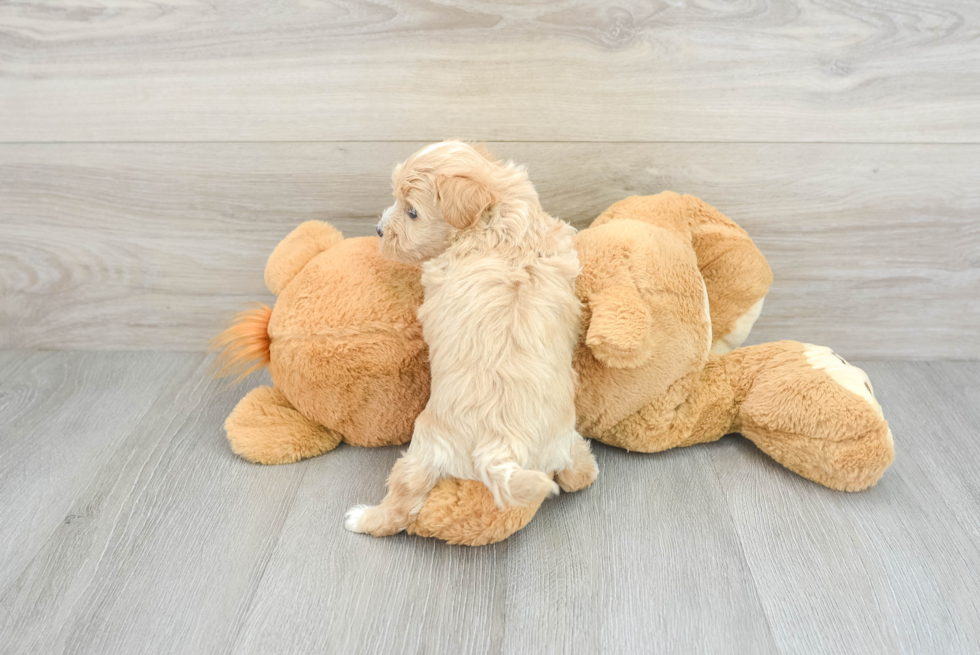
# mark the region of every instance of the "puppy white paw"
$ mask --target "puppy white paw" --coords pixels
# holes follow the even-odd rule
[[[346,512],[344,525],[347,530],[358,533],[362,533],[366,532],[361,528],[361,520],[366,511],[371,507],[367,505],[358,505],[351,508]]]

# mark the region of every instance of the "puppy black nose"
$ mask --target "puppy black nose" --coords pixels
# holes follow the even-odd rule
[[[383,237],[383,229],[379,224],[376,229],[377,233],[379,237]]]

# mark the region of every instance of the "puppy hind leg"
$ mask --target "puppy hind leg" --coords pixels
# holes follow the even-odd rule
[[[428,495],[437,481],[409,450],[395,463],[388,480],[388,493],[378,506],[356,506],[347,511],[344,527],[354,532],[366,533],[375,536],[387,536],[405,530],[421,509]]]
[[[589,442],[576,432],[570,452],[572,462],[570,466],[556,473],[556,480],[564,492],[575,492],[589,487],[595,480],[598,474],[598,467],[590,448]]]

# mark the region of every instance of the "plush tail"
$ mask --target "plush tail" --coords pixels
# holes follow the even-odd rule
[[[225,329],[211,341],[211,351],[220,351],[213,365],[213,375],[219,378],[233,376],[237,376],[235,382],[239,382],[251,373],[267,365],[270,360],[270,338],[268,334],[268,326],[272,312],[271,308],[262,303],[254,308],[241,312],[234,316]]]

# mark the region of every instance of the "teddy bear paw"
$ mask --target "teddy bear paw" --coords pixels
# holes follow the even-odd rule
[[[883,421],[883,415],[882,409],[875,396],[873,387],[868,376],[864,370],[852,365],[831,349],[827,347],[810,344],[804,344],[805,350],[804,354],[810,366],[816,370],[821,370],[828,374],[836,383],[865,401]],[[891,448],[895,444],[890,428],[885,435]]]

